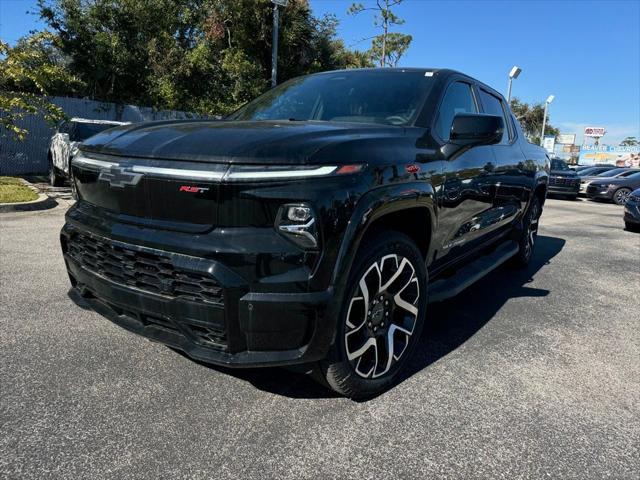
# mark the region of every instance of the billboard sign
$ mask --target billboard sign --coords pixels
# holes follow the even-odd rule
[[[579,161],[579,165],[609,164],[613,164],[619,167],[640,167],[640,146],[619,146],[597,145],[583,145],[580,150]]]
[[[555,142],[555,136],[545,136],[543,140],[543,147],[547,152],[552,153],[554,152]]]
[[[605,135],[606,131],[607,130],[603,127],[585,127],[584,132],[584,136],[587,137],[601,137]]]
[[[556,143],[566,145],[573,145],[575,142],[576,134],[558,134],[556,138]]]

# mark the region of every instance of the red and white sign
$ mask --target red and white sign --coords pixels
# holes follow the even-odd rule
[[[606,131],[607,130],[603,127],[585,127],[584,132],[584,136],[589,137],[601,137],[605,135]]]

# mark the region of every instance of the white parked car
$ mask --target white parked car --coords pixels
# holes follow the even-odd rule
[[[59,125],[56,133],[52,136],[49,148],[48,156],[49,168],[49,178],[52,186],[62,186],[69,175],[69,163],[70,159],[75,153],[78,144],[96,134],[103,131],[116,126],[129,124],[131,122],[124,122],[104,120],[98,120],[78,118],[73,118],[68,121],[63,122]]]

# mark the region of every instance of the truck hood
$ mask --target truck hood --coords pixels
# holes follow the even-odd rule
[[[318,154],[326,147],[346,142],[359,142],[367,139],[402,136],[405,129],[400,127],[313,121],[251,121],[199,120],[144,123],[114,128],[98,134],[85,141],[81,147],[83,151],[111,155],[158,159],[223,163],[264,164],[301,164],[309,162],[314,157],[315,162],[323,162],[323,155]],[[326,162],[339,163],[341,159],[327,158]]]

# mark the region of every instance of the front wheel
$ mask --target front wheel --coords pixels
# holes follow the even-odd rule
[[[627,231],[634,232],[640,232],[640,224],[634,223],[629,222],[625,221],[625,227]]]
[[[631,193],[631,189],[623,187],[624,188],[620,188],[614,192],[612,198],[615,204],[620,205],[624,205],[626,202],[628,198]]]
[[[403,234],[396,232],[389,232],[375,237],[363,244],[358,253],[349,280],[336,330],[336,337],[328,357],[319,366],[321,376],[332,389],[341,394],[353,398],[365,398],[380,393],[395,383],[402,369],[418,343],[425,316],[427,293],[427,274],[421,254],[413,241]]]
[[[60,176],[58,173],[57,168],[52,164],[54,163],[50,163],[49,172],[49,182],[51,186],[56,187],[60,187],[64,185],[64,177]]]

